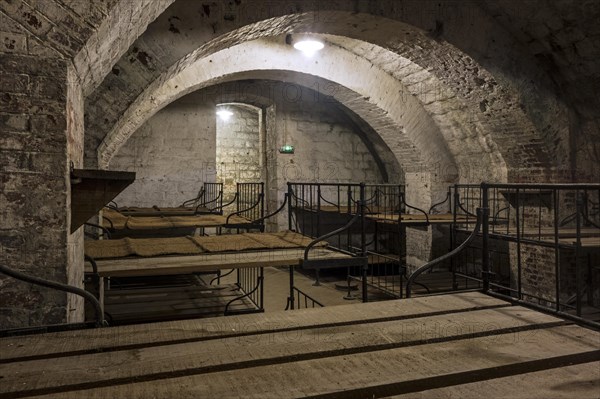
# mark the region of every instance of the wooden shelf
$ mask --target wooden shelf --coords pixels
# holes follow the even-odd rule
[[[135,180],[135,172],[110,171],[102,170],[76,169],[71,171],[71,234],[75,231],[113,199]]]

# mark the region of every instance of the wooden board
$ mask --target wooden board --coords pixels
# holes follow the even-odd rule
[[[284,249],[282,250],[258,251],[249,251],[230,253],[210,253],[192,256],[170,256],[147,258],[138,258],[110,259],[97,261],[98,271],[101,277],[118,277],[139,276],[185,274],[223,269],[260,267],[297,265],[304,253],[304,249]],[[334,251],[322,248],[315,248],[310,251],[310,259],[329,259],[350,258],[350,256]],[[86,264],[86,272],[91,272],[91,266]]]
[[[217,213],[207,208],[207,207],[202,206],[200,207],[190,207],[186,208],[182,207],[168,208],[136,208],[132,207],[126,208],[120,208],[116,210],[125,216],[137,216],[141,217],[154,216],[191,216],[201,214]]]
[[[518,233],[523,237],[548,237],[550,236],[554,237],[555,233],[554,227],[544,227],[540,228],[529,228],[521,229]],[[577,234],[577,228],[568,228],[562,227],[558,229],[558,236],[561,238],[574,238]],[[581,237],[600,237],[600,229],[592,228],[581,228],[580,233]],[[490,229],[490,233],[499,234],[507,234],[512,236],[516,236],[517,232],[516,228],[512,227],[509,229],[498,229],[496,230]]]
[[[374,214],[365,216],[369,219],[375,220],[379,223],[398,223],[408,225],[448,224],[456,223],[459,224],[476,223],[476,217],[467,217],[460,215],[455,218],[453,214],[435,214],[427,215],[427,219],[424,214],[423,214]]]
[[[582,247],[588,249],[600,248],[600,237],[582,237],[580,243]],[[577,245],[577,241],[574,237],[569,239],[560,239],[559,241],[561,244],[574,246]],[[553,242],[555,241],[546,240],[546,242]]]
[[[312,326],[322,326],[345,325],[356,322],[368,323],[389,320],[402,320],[412,317],[502,307],[510,305],[498,299],[475,292],[446,295],[442,302],[436,297],[427,297],[404,300],[397,300],[380,303],[366,303],[359,306],[349,305],[321,308],[318,313],[310,309],[297,310],[292,312],[280,312],[243,316],[232,316],[225,318],[190,320],[152,324],[152,326],[136,325],[89,330],[71,331],[0,339],[0,363],[11,361],[21,358],[62,356],[111,350],[111,348],[130,348],[153,345],[231,337],[247,334],[261,335],[279,331],[300,330]]]
[[[284,398],[313,396],[355,398],[391,396],[423,390],[489,381],[522,374],[582,364],[594,367],[600,359],[600,333],[565,323],[553,317],[515,306],[467,311],[452,311],[442,314],[425,316],[405,314],[403,319],[370,321],[349,320],[345,325],[306,326],[257,335],[252,333],[235,336],[111,351],[7,363],[2,365],[3,378],[0,391],[5,397],[49,394],[47,398],[98,398],[117,397],[140,398],[154,397],[259,398]],[[429,305],[441,305],[454,295],[436,297],[437,301]],[[305,317],[318,316],[323,309],[305,311]],[[563,375],[561,383],[568,384],[574,380]],[[383,308],[397,301],[378,303]],[[273,317],[296,313],[272,313]],[[246,321],[251,324],[252,316],[246,316]],[[410,303],[420,301],[415,299],[402,301]],[[367,305],[355,305],[354,310]],[[345,311],[352,314],[352,306]]]
[[[135,172],[129,172],[75,169],[71,171],[71,234],[100,211],[106,204],[112,200],[135,180]]]
[[[430,398],[441,399],[475,399],[488,398],[492,399],[499,398],[524,399],[597,399],[600,395],[599,362],[592,362],[578,365],[533,372],[478,382],[470,383],[406,394],[387,397],[386,399],[426,399]]]

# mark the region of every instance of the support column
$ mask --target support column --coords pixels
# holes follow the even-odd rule
[[[83,142],[83,100],[80,86],[75,80],[66,60],[2,54],[0,63],[0,262],[11,268],[40,277],[82,287],[83,273],[83,237],[80,231],[70,235],[70,196],[69,165],[72,160],[76,167],[81,166]],[[83,320],[83,301],[61,292],[34,286],[0,274],[0,328],[4,329],[79,321]]]

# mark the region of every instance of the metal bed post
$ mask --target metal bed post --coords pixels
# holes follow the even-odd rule
[[[581,220],[583,203],[583,199],[579,190],[576,190],[576,234],[575,257],[576,288],[576,313],[578,317],[581,317],[582,306],[581,293],[581,275],[580,264],[581,234]]]
[[[482,272],[483,288],[484,292],[489,291],[490,285],[489,278],[490,280],[490,268],[489,245],[489,187],[484,183],[481,184],[482,198],[482,230]]]
[[[522,298],[522,273],[521,266],[522,268],[521,259],[521,238],[520,215],[520,190],[517,186],[515,196],[516,220],[517,258],[517,291],[518,299],[521,300]]]
[[[259,295],[260,305],[260,309],[264,310],[264,267],[260,267],[260,273],[259,277],[260,281],[260,290]]]
[[[406,245],[403,246],[402,243],[406,241],[406,236],[402,237],[402,226],[398,221],[397,225],[397,229],[398,239],[396,244],[398,245],[398,266],[399,264],[398,272],[400,275],[400,286],[399,293],[401,298],[403,297],[404,285],[403,279],[407,269],[406,264]],[[405,186],[402,184],[398,184],[398,195],[397,199],[398,203],[398,212],[399,216],[402,213],[401,196],[405,190]],[[401,260],[404,255],[404,261]]]
[[[316,233],[315,237],[319,237],[321,236],[320,232],[321,220],[321,194],[322,196],[321,188],[321,184],[317,183],[317,197],[316,228]],[[315,281],[312,286],[320,286],[320,273],[319,269],[315,269]]]
[[[456,226],[458,208],[457,204],[459,200],[458,188],[458,184],[454,184],[454,195],[453,199],[454,201],[449,204],[449,209],[451,213],[453,218],[453,222],[450,231],[450,251],[454,250],[456,244],[457,224]],[[457,267],[453,257],[449,259],[452,272],[452,285],[454,290],[458,290],[458,284],[456,272]],[[451,188],[448,189],[451,190]]]
[[[361,224],[361,257],[367,257],[366,244],[365,205],[365,184],[360,182],[360,201],[358,205],[358,212],[360,212]],[[362,267],[362,299],[363,303],[368,302],[368,286],[367,282],[368,266],[368,262]]]
[[[553,191],[554,213],[554,239],[555,269],[555,303],[556,311],[560,311],[560,260],[559,237],[559,209],[558,205],[559,199],[559,189]]]
[[[288,201],[289,199],[288,208],[288,226],[289,230],[293,230],[295,231],[292,226],[292,192],[293,194],[292,186],[290,182],[287,183],[288,193]]]
[[[289,265],[289,289],[288,305],[291,310],[295,309],[294,308],[294,265]],[[288,188],[288,195],[289,199],[288,208],[288,224],[289,230],[296,231],[298,229],[293,229],[292,222],[292,196],[293,192],[292,183],[288,182],[287,184]],[[297,197],[296,200],[297,203]]]
[[[261,198],[260,205],[260,218],[264,218],[265,214],[265,183],[261,181],[260,186],[260,194]],[[260,231],[263,232],[265,231],[265,225],[263,220],[263,222]]]
[[[347,207],[346,205],[348,215],[352,216],[352,187],[349,183],[347,186]],[[348,229],[346,233],[346,242],[347,250],[351,251],[352,243],[352,237],[350,229]],[[341,247],[341,245],[338,246]]]

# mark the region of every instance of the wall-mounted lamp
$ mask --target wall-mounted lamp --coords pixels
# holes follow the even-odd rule
[[[304,55],[308,57],[312,57],[317,52],[324,48],[324,43],[314,37],[309,36],[302,34],[295,35],[289,34],[286,37],[286,43],[293,45],[294,48],[301,51]]]
[[[234,113],[230,111],[225,109],[220,109],[215,113],[224,121],[228,121],[233,114]]]

